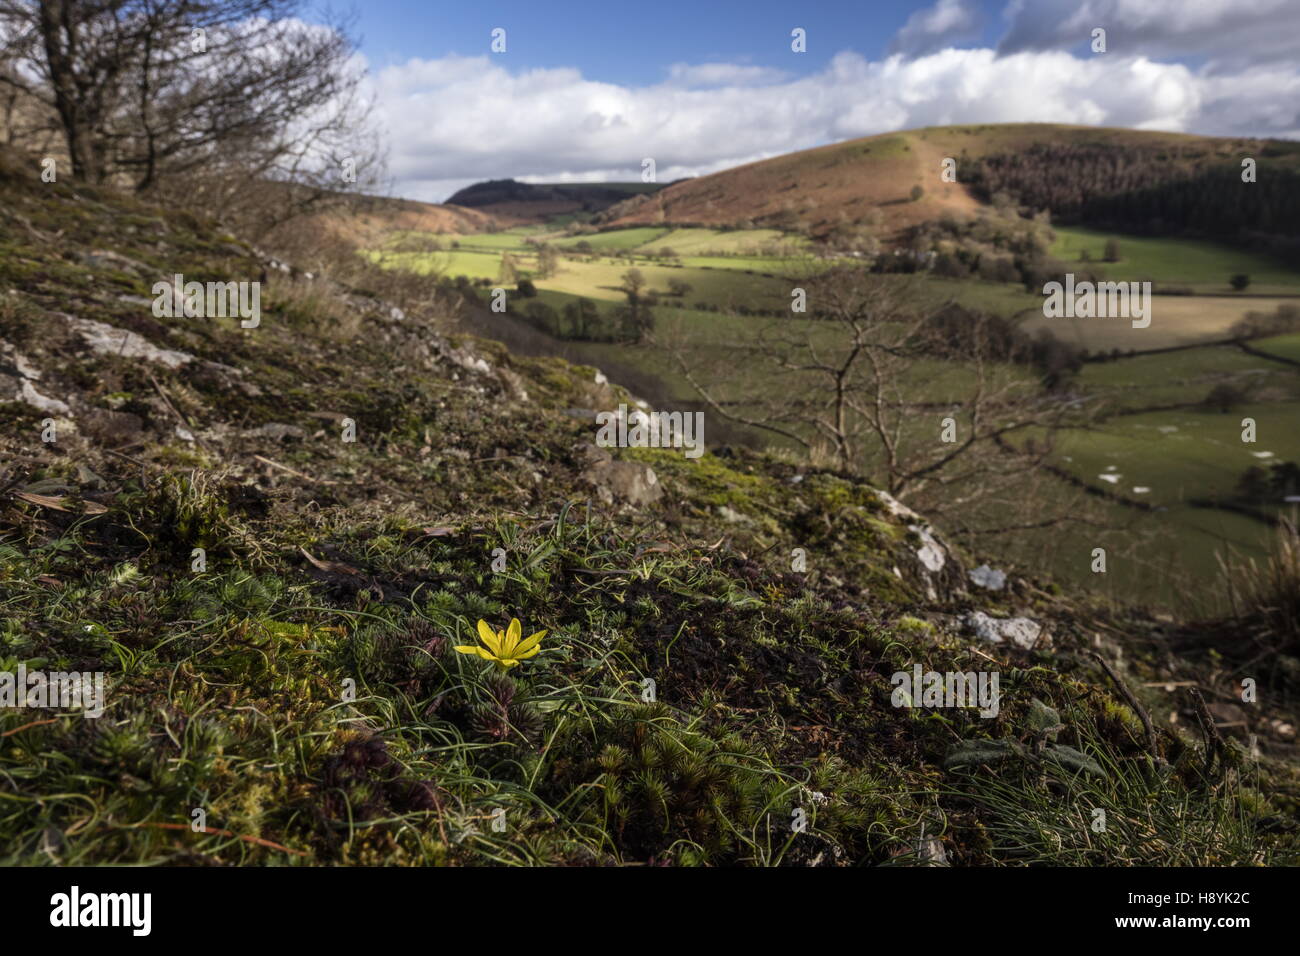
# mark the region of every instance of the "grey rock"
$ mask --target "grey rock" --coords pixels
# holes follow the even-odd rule
[[[1023,649],[1031,649],[1037,644],[1042,632],[1042,626],[1026,617],[1018,617],[1002,619],[993,618],[981,611],[974,611],[965,618],[966,625],[981,639],[993,643],[1002,643],[1007,640]]]
[[[923,566],[930,572],[937,572],[942,570],[946,563],[947,557],[946,551],[933,536],[928,529],[921,525],[910,525],[909,529],[918,535],[922,541],[922,546],[916,553]]]
[[[937,866],[946,866],[950,865],[941,840],[936,837],[923,837],[914,842],[914,850],[917,854],[918,860],[922,865]]]
[[[194,356],[183,352],[160,348],[136,333],[97,321],[79,318],[62,313],[52,313],[60,315],[91,349],[102,354],[107,354],[159,363],[173,370],[194,361]]]
[[[652,504],[663,496],[663,490],[653,470],[649,466],[636,462],[613,460],[607,451],[592,445],[586,445],[581,452],[591,463],[584,473],[584,478],[594,486],[599,497],[608,504],[623,503],[638,506]]]
[[[1005,572],[993,569],[989,565],[985,564],[968,572],[969,579],[976,585],[989,590],[1000,591],[1005,587],[1007,578]]]

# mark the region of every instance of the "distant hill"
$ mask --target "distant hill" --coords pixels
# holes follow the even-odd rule
[[[385,234],[401,231],[470,234],[542,222],[567,214],[600,212],[633,195],[659,190],[664,184],[622,183],[527,184],[510,179],[481,182],[461,190],[444,203],[438,204],[390,197],[341,195],[310,219],[315,228],[360,245],[373,245]]]
[[[578,213],[599,213],[632,196],[649,194],[664,188],[664,184],[635,182],[535,184],[519,182],[513,179],[482,181],[459,191],[447,200],[448,204],[478,210],[510,223],[544,221],[554,216]]]
[[[494,227],[491,215],[482,211],[449,204],[434,204],[398,198],[365,196],[349,198],[347,202],[314,217],[315,225],[327,232],[363,245],[373,242],[381,235],[395,231],[425,231],[437,233],[474,233]]]
[[[1251,193],[1255,207],[1242,208],[1239,197],[1224,198],[1224,207],[1243,221],[1272,219],[1283,234],[1290,218],[1288,202],[1300,173],[1300,143],[1050,124],[1008,124],[936,127],[884,134],[792,153],[669,185],[652,195],[631,197],[606,211],[599,219],[610,226],[666,223],[714,226],[747,223],[802,229],[822,235],[839,222],[860,222],[879,214],[883,233],[892,235],[945,214],[971,217],[1000,189],[1037,208],[1052,208],[1054,215],[1073,208],[1082,222],[1100,201],[1129,207],[1131,218],[1162,219],[1166,228],[1192,224],[1192,214],[1183,209],[1199,191],[1197,177],[1231,174],[1238,183],[1241,158],[1253,156],[1261,167],[1284,176],[1261,176]],[[941,181],[943,159],[956,159],[956,183]],[[1133,207],[1130,197],[1140,192],[1163,214]],[[1123,217],[1123,211],[1111,207],[1107,215]],[[1175,193],[1180,189],[1189,195],[1183,204]],[[912,200],[913,188],[921,187],[921,198]]]
[[[510,179],[479,182],[460,190],[446,201],[450,204],[472,208],[515,202],[561,202],[595,204],[610,204],[626,199],[631,195],[651,193],[663,187],[659,183],[583,183],[537,184],[525,183]]]
[[[526,183],[511,179],[481,181],[458,191],[443,204],[371,197],[342,217],[331,217],[328,227],[353,238],[395,230],[471,233],[542,222],[576,214],[606,227],[654,224],[776,227],[822,236],[839,224],[877,220],[881,239],[897,239],[916,226],[947,216],[970,219],[1002,192],[1030,209],[1050,209],[1054,222],[1086,224],[1134,232],[1230,237],[1245,232],[1300,239],[1300,143],[1054,124],[989,124],[927,128],[883,134],[778,156],[705,176],[666,183]],[[1240,183],[1241,160],[1256,159],[1258,180],[1245,192],[1229,188]],[[942,181],[943,160],[954,159],[957,182]]]

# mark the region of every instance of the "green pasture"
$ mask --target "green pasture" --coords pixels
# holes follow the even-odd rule
[[[639,251],[657,254],[668,248],[679,254],[698,255],[725,254],[763,255],[765,248],[777,243],[792,247],[808,246],[808,241],[801,237],[788,237],[782,231],[773,229],[731,230],[721,230],[702,228],[679,228],[638,247]]]
[[[571,248],[585,241],[592,248],[598,250],[617,250],[622,251],[634,249],[645,243],[653,241],[671,232],[669,228],[657,227],[637,227],[600,233],[557,238],[553,243],[562,248]]]
[[[1128,236],[1079,227],[1053,227],[1056,238],[1050,249],[1051,255],[1081,270],[1102,271],[1108,280],[1149,280],[1158,284],[1189,286],[1198,293],[1235,294],[1228,281],[1234,274],[1247,274],[1252,280],[1247,292],[1300,294],[1300,272],[1258,254],[1208,240]],[[1112,237],[1118,242],[1120,257],[1116,263],[1103,262],[1105,243]],[[1085,250],[1091,257],[1092,262],[1084,262],[1079,258]]]
[[[1114,361],[1084,364],[1075,381],[1090,393],[1104,396],[1108,408],[1124,410],[1183,403],[1201,402],[1219,385],[1228,385],[1248,396],[1270,396],[1275,399],[1300,399],[1300,375],[1280,363],[1248,354],[1234,346],[1208,346],[1184,351],[1127,357]]]
[[[1296,362],[1300,362],[1300,334],[1289,334],[1255,341],[1250,343],[1255,348],[1266,353]]]
[[[1196,408],[1116,416],[1089,430],[1069,430],[1057,442],[1061,462],[1086,483],[1173,510],[1192,500],[1232,497],[1242,473],[1252,466],[1280,460],[1300,461],[1300,401],[1245,405],[1229,413]],[[1253,418],[1256,424],[1256,442],[1242,442],[1243,418]],[[1114,482],[1101,476],[1115,476]]]

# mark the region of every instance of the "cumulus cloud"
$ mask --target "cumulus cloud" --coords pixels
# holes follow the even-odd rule
[[[374,77],[378,116],[389,132],[390,164],[398,195],[437,202],[469,182],[506,177],[536,181],[639,180],[643,158],[654,158],[660,182],[697,175],[829,142],[917,126],[995,122],[1053,122],[1232,135],[1300,136],[1300,74],[1292,64],[1263,65],[1229,75],[1141,57],[1076,55],[1056,49],[1000,55],[992,49],[950,49],[912,58],[895,55],[874,62],[850,51],[836,55],[821,72],[785,79],[744,65],[729,72],[712,63],[703,74],[676,67],[660,85],[629,87],[588,79],[572,68],[512,72],[488,56],[416,60],[379,70]]]
[[[982,26],[982,17],[977,7],[967,0],[939,0],[934,6],[913,13],[892,41],[889,52],[910,56],[920,56],[975,39],[979,36]]]
[[[1090,41],[1091,31],[1098,27],[1106,28],[1108,54],[1141,55],[1155,59],[1189,57],[1207,60],[1210,72],[1236,69],[1276,60],[1295,61],[1300,30],[1300,4],[1293,0],[1011,0],[1003,14],[1010,24],[997,49],[1004,53],[1076,47]]]

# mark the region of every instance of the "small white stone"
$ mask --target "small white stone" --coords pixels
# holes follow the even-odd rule
[[[1021,617],[1005,619],[996,619],[980,611],[976,611],[967,616],[966,623],[980,639],[999,644],[1007,640],[1024,649],[1031,649],[1037,642],[1042,629],[1039,624],[1027,618]]]
[[[62,415],[67,415],[71,413],[70,407],[65,403],[57,399],[47,397],[41,394],[34,388],[29,380],[23,379],[19,396],[25,403],[44,412]]]
[[[920,525],[912,525],[908,528],[919,535],[923,543],[921,548],[916,552],[918,558],[927,569],[932,572],[940,571],[946,563],[946,553],[943,547],[938,543],[930,532]]]
[[[969,571],[968,575],[972,582],[978,586],[986,589],[998,591],[1005,587],[1007,577],[1004,571],[992,569],[989,565],[985,564],[979,567]]]

